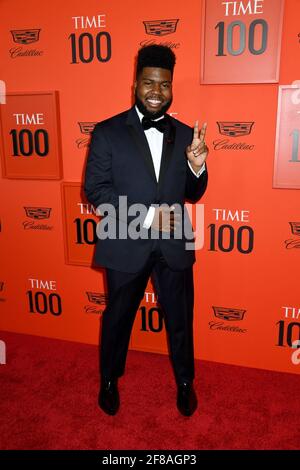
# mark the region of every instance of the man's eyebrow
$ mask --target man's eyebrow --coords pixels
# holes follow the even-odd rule
[[[158,81],[150,78],[143,77],[142,80],[147,81],[153,82]],[[171,80],[162,80],[164,81],[159,81],[159,83],[171,83]]]

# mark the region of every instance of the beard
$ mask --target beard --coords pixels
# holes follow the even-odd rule
[[[137,95],[137,93],[135,93],[135,104],[140,112],[146,117],[151,119],[155,119],[159,118],[165,114],[170,107],[172,103],[172,99],[171,99],[164,104],[161,109],[155,112],[152,112],[148,110],[142,102]]]

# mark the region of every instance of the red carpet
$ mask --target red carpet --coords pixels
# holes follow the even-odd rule
[[[126,374],[120,381],[121,409],[115,417],[106,416],[97,406],[98,383],[98,369],[97,348],[94,346],[4,332],[0,332],[0,338],[7,343],[7,365],[0,365],[1,386],[0,393],[0,449],[136,449],[176,450],[181,449],[300,449],[300,426],[299,376],[201,361],[196,362],[196,377],[195,385],[199,402],[198,411],[190,418],[181,417],[176,408],[176,391],[170,364],[166,356],[129,351]]]

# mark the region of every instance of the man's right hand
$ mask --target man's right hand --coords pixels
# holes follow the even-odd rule
[[[155,212],[151,227],[158,231],[165,232],[174,232],[179,227],[180,223],[180,214],[176,214],[173,207],[169,207],[159,206],[161,207],[155,208]]]

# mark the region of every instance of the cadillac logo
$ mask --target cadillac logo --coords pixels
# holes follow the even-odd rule
[[[232,137],[238,137],[248,135],[251,133],[252,127],[254,123],[255,122],[217,122],[219,129],[220,134]]]
[[[106,305],[108,298],[107,294],[103,294],[94,292],[86,292],[89,302],[101,305]]]
[[[289,222],[289,223],[291,227],[292,234],[300,236],[300,222]]]
[[[300,238],[293,238],[295,239],[291,239],[285,240],[285,244],[287,249],[298,248],[300,248]],[[300,222],[289,222],[291,229],[292,234],[298,236],[296,237],[300,237]]]
[[[159,36],[163,36],[174,33],[176,30],[179,19],[166,19],[168,20],[163,20],[143,21],[145,28],[145,30],[146,34],[150,35]]]
[[[98,123],[96,122],[78,122],[80,129],[81,133],[85,134],[89,134],[93,131],[95,126]]]
[[[50,217],[51,208],[33,207],[24,207],[26,214],[27,217],[35,219],[46,219]]]
[[[223,320],[232,321],[236,321],[243,320],[246,310],[221,307],[219,307],[213,306],[214,314],[217,318],[219,318]]]
[[[41,29],[25,29],[23,30],[11,30],[14,42],[21,44],[28,44],[36,42],[39,40],[39,36]]]

